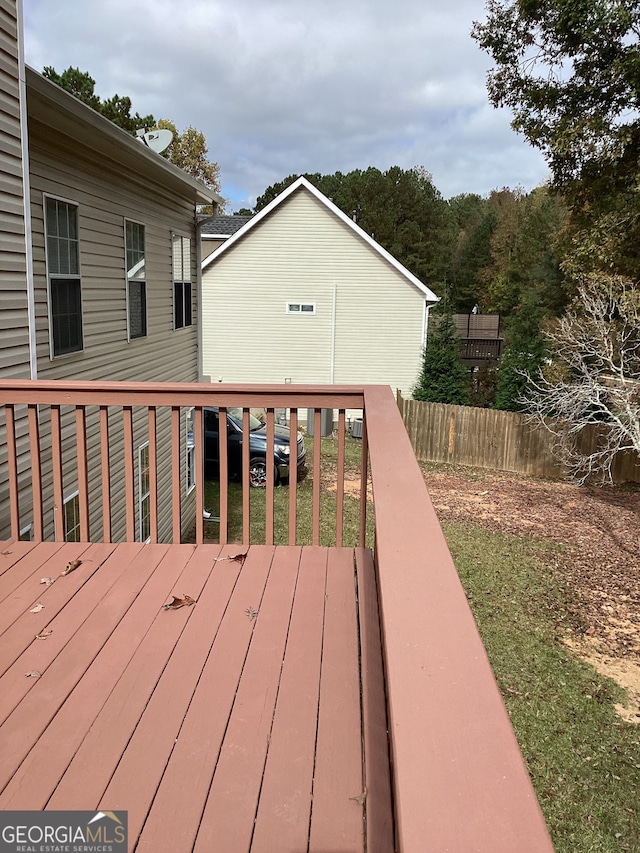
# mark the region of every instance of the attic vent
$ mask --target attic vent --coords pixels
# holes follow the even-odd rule
[[[316,310],[315,303],[288,302],[286,305],[286,313],[291,314],[315,314]]]

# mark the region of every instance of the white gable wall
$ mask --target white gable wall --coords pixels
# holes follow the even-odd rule
[[[362,238],[308,191],[299,189],[203,269],[202,296],[203,372],[214,381],[245,382],[291,382],[387,384],[408,394],[417,377],[421,362],[425,296]],[[316,314],[286,314],[286,302],[315,303]]]

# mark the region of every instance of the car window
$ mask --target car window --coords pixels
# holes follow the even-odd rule
[[[230,407],[227,411],[229,416],[240,429],[242,429],[242,425],[243,409],[240,407]],[[261,422],[249,412],[249,429],[252,431],[262,426]]]
[[[211,432],[219,432],[218,426],[219,422],[218,413],[214,411],[210,410],[204,410],[204,420],[205,430]]]

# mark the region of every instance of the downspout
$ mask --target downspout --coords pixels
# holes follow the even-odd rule
[[[332,286],[332,304],[331,327],[330,365],[330,383],[335,385],[335,355],[336,333],[336,319],[337,297],[337,285],[335,280]]]
[[[198,382],[204,381],[203,370],[203,325],[202,308],[203,304],[202,283],[201,248],[201,232],[202,222],[198,220],[197,205],[194,209],[194,214],[196,245],[195,249],[196,265],[197,308],[198,316],[197,343],[197,362]]]
[[[33,252],[31,218],[30,195],[28,119],[25,63],[24,58],[23,9],[23,0],[17,0],[18,62],[21,141],[22,176],[23,188],[23,209],[25,236],[26,279],[28,322],[30,378],[34,381],[38,376],[36,341],[35,302],[35,291],[33,271]]]

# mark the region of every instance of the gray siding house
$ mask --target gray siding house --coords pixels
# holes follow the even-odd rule
[[[439,298],[302,176],[256,216],[251,217],[202,261],[202,315],[203,371],[212,381],[385,384],[408,394],[418,376],[426,334],[429,309]],[[216,233],[216,218],[208,225],[208,231]]]
[[[24,65],[20,49],[19,7],[14,0],[0,0],[0,81],[3,99],[3,130],[8,142],[1,153],[0,274],[0,375],[13,378],[161,381],[199,381],[202,371],[199,363],[200,263],[195,206],[220,202],[214,193],[62,89]],[[65,511],[70,539],[74,536],[76,480],[74,466],[73,413],[63,411],[63,435]],[[111,480],[116,513],[111,538],[120,539],[125,511],[117,487],[124,464],[121,418],[110,412],[110,442],[119,449]],[[140,539],[145,540],[146,424],[136,422],[134,451],[138,482],[137,526]],[[6,461],[6,441],[2,432],[0,456],[0,535],[5,535],[7,493],[2,475]],[[44,493],[45,528],[53,522],[52,489]],[[169,535],[171,518],[160,506],[161,538]],[[18,448],[24,452],[25,413],[18,421]],[[101,523],[99,498],[91,532],[95,540]],[[27,503],[21,516],[25,538],[30,534]],[[89,464],[96,478],[89,488],[99,489],[99,466]],[[184,491],[193,488],[193,472],[185,472]],[[166,492],[162,469],[159,465],[159,494]],[[182,428],[186,445],[188,413],[184,413]],[[51,427],[44,419],[38,425],[45,436]],[[99,452],[90,437],[89,455]]]

